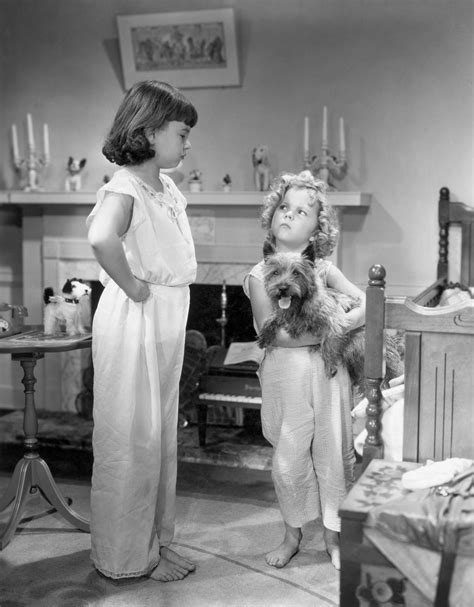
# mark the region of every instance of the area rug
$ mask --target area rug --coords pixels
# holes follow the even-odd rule
[[[283,570],[266,566],[263,555],[282,538],[283,528],[277,505],[253,499],[185,492],[177,495],[177,525],[173,548],[197,564],[196,571],[184,580],[165,584],[148,579],[117,584],[99,576],[92,567],[89,557],[90,535],[75,530],[38,496],[29,499],[27,514],[16,535],[0,554],[0,602],[1,606],[71,607],[142,607],[162,605],[168,607],[321,607],[338,605],[339,577],[325,552],[321,525],[313,523],[305,527],[301,550]],[[72,507],[85,518],[89,518],[89,484],[59,483],[60,491],[72,499]],[[0,494],[5,488],[9,477],[0,475]],[[0,515],[0,526],[6,522],[7,511]]]
[[[217,426],[208,425],[206,445],[204,448],[199,447],[197,426],[193,424],[178,429],[178,457],[179,461],[221,465],[233,467],[267,470],[271,468],[272,449],[260,433],[241,427]],[[37,410],[39,447],[49,451],[67,452],[73,457],[82,452],[92,457],[92,436],[93,422],[70,412],[56,412]],[[23,411],[19,410],[0,416],[0,445],[5,446],[14,445],[21,448],[23,441]]]

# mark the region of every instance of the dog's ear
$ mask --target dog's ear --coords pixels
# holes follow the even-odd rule
[[[65,293],[72,293],[72,287],[73,289],[72,283],[70,279],[68,279],[64,285],[62,291]]]
[[[268,257],[269,257],[275,253],[275,248],[272,242],[268,239],[266,239],[263,245],[263,256],[265,261]]]
[[[303,251],[301,255],[303,255],[301,256],[314,264],[315,258],[315,254],[314,245],[311,241]]]
[[[45,304],[49,304],[50,302],[50,297],[54,296],[54,290],[51,288],[53,287],[47,287],[44,289],[43,298]]]
[[[68,160],[68,168],[70,168],[73,163],[74,162],[73,157],[70,156]]]
[[[79,166],[81,170],[86,164],[87,160],[84,158],[80,161]]]

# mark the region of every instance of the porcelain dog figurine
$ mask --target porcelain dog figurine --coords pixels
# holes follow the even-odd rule
[[[87,161],[84,157],[82,160],[74,159],[73,157],[69,157],[67,168],[68,176],[66,177],[65,186],[66,191],[77,191],[81,190],[82,184],[82,180],[81,173]]]
[[[254,175],[255,187],[257,191],[267,191],[269,188],[271,177],[271,171],[268,154],[268,146],[264,145],[259,145],[252,150],[252,161],[254,169]]]
[[[81,302],[82,298],[90,295],[91,288],[81,280],[76,278],[72,278],[67,280],[62,289],[62,296],[56,295],[51,287],[44,288],[44,300],[45,304],[44,313],[44,334],[57,334],[62,333],[62,326],[65,326],[65,330],[67,335],[85,334],[87,332],[84,326]]]

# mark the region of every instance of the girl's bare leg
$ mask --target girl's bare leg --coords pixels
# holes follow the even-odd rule
[[[333,566],[338,570],[340,570],[340,560],[339,537],[339,532],[324,528],[324,539],[327,551],[331,559]]]
[[[302,536],[301,528],[292,527],[285,522],[285,535],[282,543],[277,548],[266,554],[265,559],[268,564],[274,567],[281,568],[285,566],[298,551]]]

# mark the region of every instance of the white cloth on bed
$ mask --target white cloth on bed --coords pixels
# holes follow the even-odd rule
[[[384,459],[388,461],[403,461],[403,433],[404,411],[404,375],[392,379],[389,383],[389,388],[382,391],[382,414],[381,419],[382,425],[381,434],[384,450]],[[362,455],[367,433],[365,428],[366,418],[366,408],[368,404],[367,398],[364,398],[351,412],[353,420],[354,447],[357,452]]]

